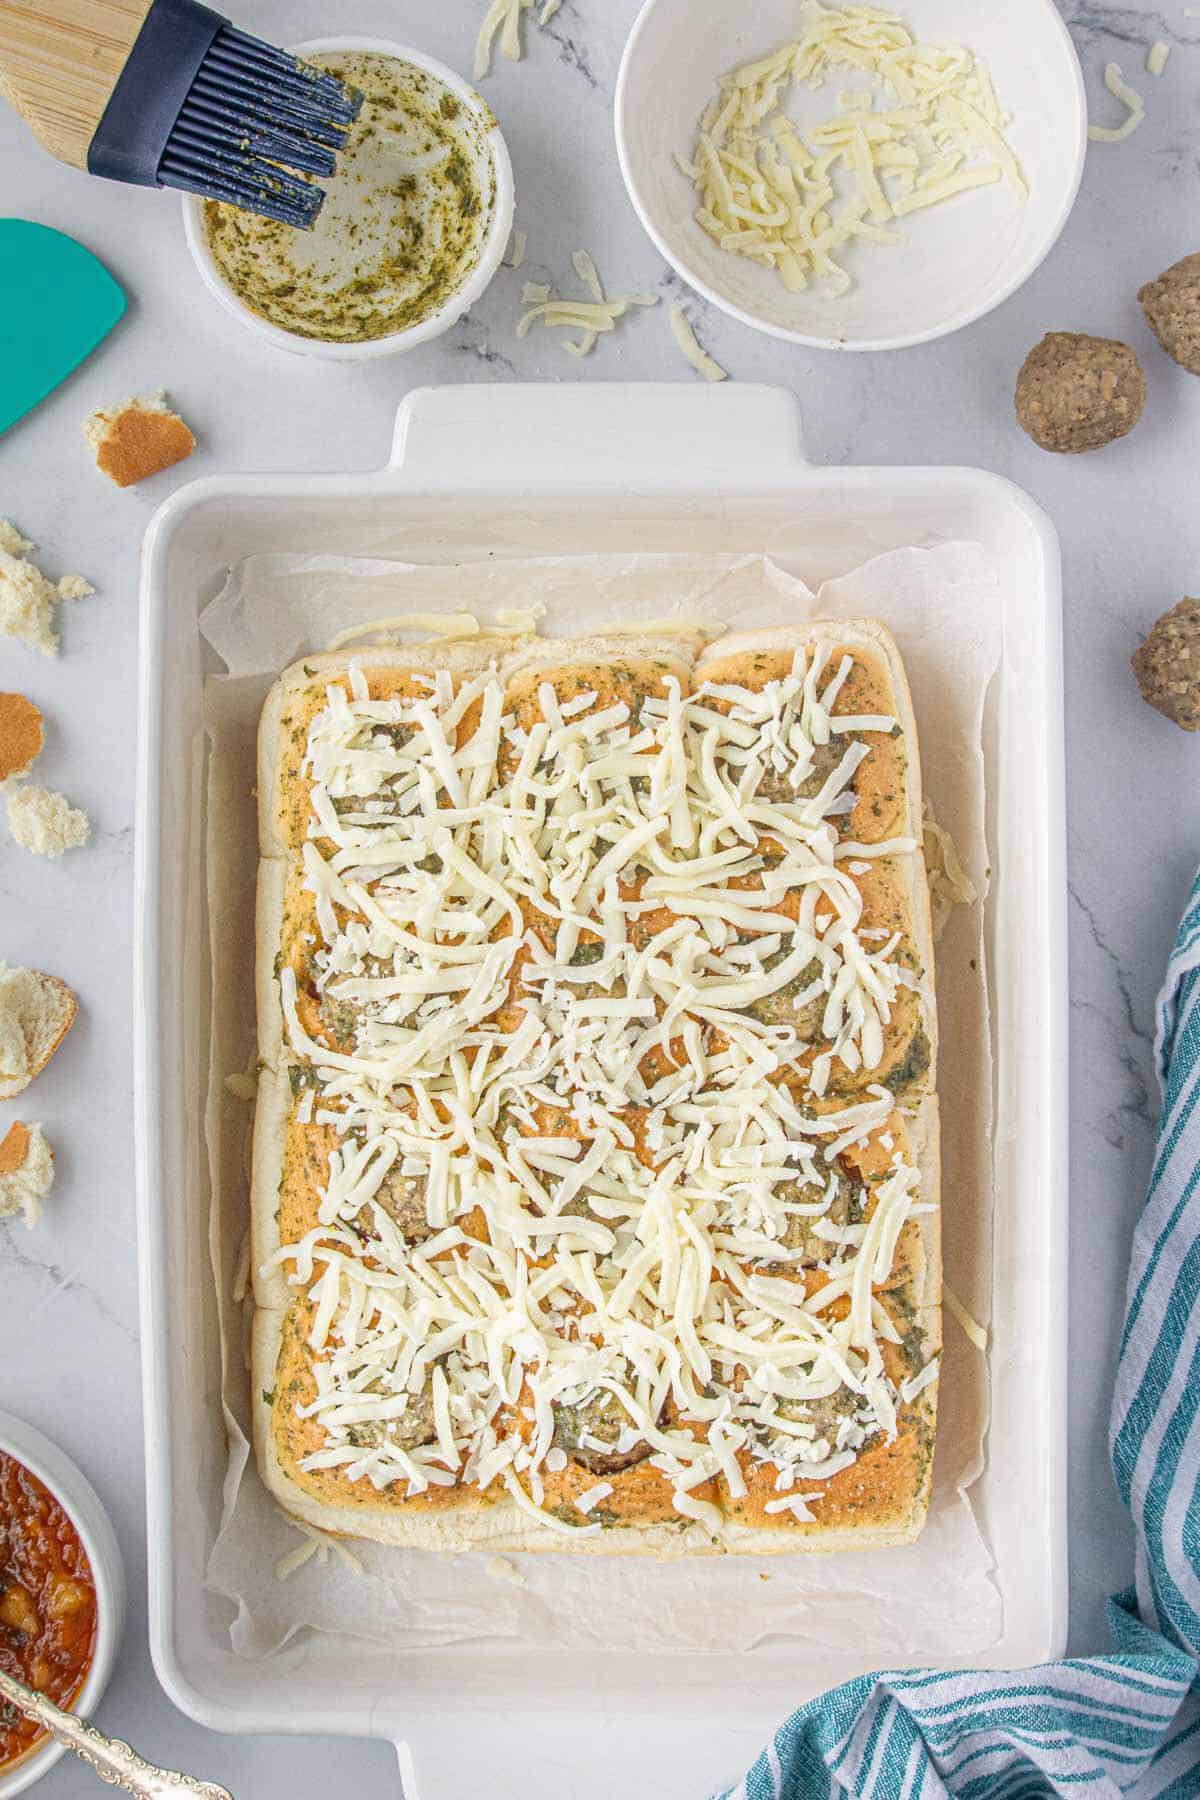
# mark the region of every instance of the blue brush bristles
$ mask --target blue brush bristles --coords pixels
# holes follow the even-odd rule
[[[242,206],[302,228],[314,222],[324,197],[321,188],[289,172],[292,168],[320,177],[334,174],[336,154],[361,106],[361,98],[334,77],[228,26],[219,33],[202,64],[167,143],[159,167],[159,182]]]
[[[335,157],[361,107],[362,97],[335,76],[244,33],[195,0],[154,0],[117,82],[88,150],[89,171],[140,185],[169,186],[242,207],[299,228],[311,227],[325,197],[315,179],[335,173]]]

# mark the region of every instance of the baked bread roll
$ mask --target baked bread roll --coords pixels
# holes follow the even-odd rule
[[[429,1549],[539,1549],[679,1555],[871,1548],[913,1540],[928,1509],[940,1350],[936,1011],[916,732],[899,653],[883,627],[869,620],[732,636],[708,646],[687,636],[372,651],[311,659],[284,674],[264,709],[260,739],[259,1025],[262,1062],[253,1162],[256,1448],[262,1476],[285,1509],[325,1530]]]

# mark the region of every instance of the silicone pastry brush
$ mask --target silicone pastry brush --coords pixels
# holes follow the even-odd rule
[[[172,187],[214,198],[305,229],[313,224],[324,197],[320,186],[302,176],[333,175],[336,155],[361,105],[361,96],[327,73],[237,30],[226,19],[193,0],[0,0],[0,91],[25,118],[46,148],[62,161],[91,173],[144,186]]]

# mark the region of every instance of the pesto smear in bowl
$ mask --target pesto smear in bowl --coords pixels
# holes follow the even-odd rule
[[[220,275],[244,305],[274,325],[298,337],[348,343],[379,339],[414,327],[444,308],[478,265],[496,205],[496,180],[487,129],[494,124],[483,105],[478,113],[426,68],[375,52],[320,52],[309,59],[363,92],[365,102],[339,157],[336,176],[321,179],[327,196],[312,230],[302,231],[217,201],[204,203],[204,235]]]

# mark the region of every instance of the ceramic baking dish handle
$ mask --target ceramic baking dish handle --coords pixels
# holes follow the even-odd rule
[[[805,464],[798,402],[787,389],[731,382],[723,384],[557,384],[468,385],[418,389],[407,395],[398,414],[390,464],[405,488],[479,492],[534,488],[540,494],[609,486],[621,491],[666,491],[720,485],[733,491],[760,493],[790,487]]]

